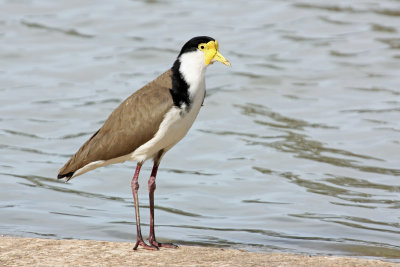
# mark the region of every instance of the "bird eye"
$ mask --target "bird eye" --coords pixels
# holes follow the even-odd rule
[[[200,50],[204,50],[205,48],[206,47],[202,44],[198,46],[200,47],[199,48]]]

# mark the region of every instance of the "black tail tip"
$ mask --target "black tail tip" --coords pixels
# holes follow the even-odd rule
[[[70,180],[74,173],[75,172],[68,172],[70,173],[62,174],[58,174],[57,179],[61,179],[66,177],[68,182],[68,180]]]

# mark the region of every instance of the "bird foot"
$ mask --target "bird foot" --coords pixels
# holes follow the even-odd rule
[[[178,248],[178,246],[174,244],[170,243],[160,243],[156,241],[153,241],[151,244],[159,248],[159,247],[172,248]]]
[[[178,246],[174,244],[170,243],[160,243],[155,240],[149,240],[150,244],[158,248],[160,247],[169,248],[178,248]]]
[[[142,240],[137,240],[137,241],[134,247],[133,246],[133,250],[137,250],[138,246],[142,246],[144,249],[151,250],[159,250],[159,248],[158,247],[153,245],[153,244],[148,245]]]

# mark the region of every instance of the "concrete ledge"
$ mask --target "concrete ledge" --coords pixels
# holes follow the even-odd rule
[[[136,251],[132,250],[133,243],[84,240],[62,240],[6,237],[0,237],[0,266],[208,266],[322,266],[400,266],[399,264],[382,261],[348,257],[334,257],[297,255],[281,253],[272,253],[268,254],[260,253],[244,252],[239,250],[201,247],[181,246],[177,249],[162,249],[158,251],[150,251],[142,249]]]

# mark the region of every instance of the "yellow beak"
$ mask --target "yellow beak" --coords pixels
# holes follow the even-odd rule
[[[226,59],[224,57],[218,50],[218,42],[216,41],[211,41],[207,43],[204,51],[205,63],[207,65],[214,63],[212,61],[213,59],[222,63],[228,66],[230,66],[231,65],[229,61]]]

